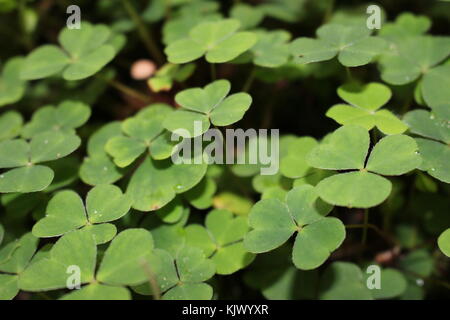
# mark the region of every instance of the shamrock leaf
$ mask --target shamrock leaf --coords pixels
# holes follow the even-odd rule
[[[407,281],[404,275],[399,271],[395,269],[391,268],[380,268],[380,287],[371,289],[370,291],[374,299],[391,299],[402,295],[406,291],[407,285]],[[367,283],[371,282],[369,278],[371,274],[370,272],[365,272],[363,282]]]
[[[56,131],[66,133],[75,133],[75,129],[86,123],[91,114],[90,107],[83,103],[78,101],[66,100],[58,105],[58,107],[50,106],[44,106],[34,113],[30,122],[25,125],[22,131],[22,136],[25,138],[31,138],[40,133]]]
[[[194,187],[186,192],[184,196],[189,202],[192,206],[198,209],[207,209],[212,205],[213,201],[213,197],[217,189],[217,185],[213,179],[205,177]]]
[[[143,264],[153,251],[153,241],[150,233],[143,229],[128,229],[117,235],[105,252],[99,268],[95,275],[97,249],[92,233],[84,229],[70,232],[61,237],[50,250],[48,254],[30,265],[19,277],[19,285],[20,289],[33,292],[66,288],[68,266],[78,266],[80,270],[81,284],[89,284],[78,291],[78,290],[63,297],[63,299],[104,299],[108,298],[123,299],[129,298],[130,294],[124,286],[140,284],[146,280],[146,275]]]
[[[4,169],[15,168],[0,174],[0,192],[6,193],[17,192],[23,193],[41,191],[48,187],[52,181],[54,176],[53,170],[46,166],[38,165],[40,163],[59,159],[68,155],[78,148],[81,142],[79,138],[73,134],[64,134],[60,132],[45,132],[34,136],[29,143],[21,139],[6,140],[0,143],[0,168]]]
[[[330,137],[312,150],[307,157],[307,161],[312,167],[330,170],[360,170],[336,174],[321,181],[317,186],[317,192],[324,201],[334,205],[361,208],[367,208],[375,206],[381,203],[389,196],[392,187],[390,181],[379,175],[401,175],[418,167],[422,160],[418,152],[418,147],[413,138],[403,135],[394,135],[385,137],[376,144],[367,160],[370,138],[368,133],[363,127],[348,125],[336,130]]]
[[[26,269],[37,248],[38,243],[38,239],[30,233],[27,233],[17,240],[10,242],[1,249],[0,248],[0,300],[9,300],[15,297],[19,291],[18,282],[20,274]],[[1,272],[6,272],[3,275]]]
[[[176,95],[175,99],[178,104],[182,106],[182,109],[176,111],[163,122],[163,126],[168,130],[184,137],[195,137],[200,135],[207,131],[210,126],[210,121],[213,125],[220,126],[226,126],[241,120],[248,109],[252,101],[251,96],[246,93],[238,93],[228,96],[231,86],[229,80],[217,80],[202,88],[193,88],[182,91]],[[196,123],[201,124],[201,128],[196,129]]]
[[[419,15],[415,15],[411,13],[407,12],[399,15],[396,19],[394,23],[385,23],[381,29],[379,35],[384,38],[397,40],[408,36],[421,35],[425,33],[429,30],[431,26],[431,22],[429,18],[425,16]]]
[[[88,157],[85,158],[80,168],[80,177],[82,181],[89,185],[110,184],[120,179],[124,175],[124,170],[116,166],[112,160],[107,154],[105,150],[105,146],[110,139],[116,136],[121,136],[121,124],[118,122],[113,122],[105,125],[91,135],[87,144],[87,151]]]
[[[381,56],[380,60],[381,78],[386,82],[395,85],[403,85],[417,80],[421,75],[429,72],[437,65],[445,59],[450,53],[450,38],[446,37],[418,36],[410,36],[397,39],[391,45],[392,49]],[[417,42],[422,45],[417,46]]]
[[[450,64],[446,64],[433,68],[426,73],[423,78],[421,85],[421,91],[424,99],[427,104],[433,109],[438,106],[444,105],[448,105],[450,99],[450,95],[448,91],[448,88],[450,84]]]
[[[196,64],[190,64],[182,65],[172,64],[168,63],[163,66],[147,81],[148,85],[153,92],[168,91],[172,89],[174,82],[178,82],[181,83],[187,80],[194,72],[196,68]]]
[[[179,64],[193,61],[205,55],[206,60],[211,63],[222,63],[230,61],[249,49],[256,43],[256,35],[250,32],[238,32],[240,25],[239,21],[234,19],[224,19],[218,21],[206,22],[199,24],[190,30],[188,37],[175,41],[168,45],[165,50],[168,57],[169,62]]]
[[[363,281],[363,274],[360,268],[355,264],[347,262],[334,262],[326,269],[320,281],[319,292],[319,298],[322,300],[372,300],[372,294]]]
[[[332,207],[318,199],[318,195],[313,186],[305,185],[293,189],[287,194],[285,203],[275,199],[262,200],[254,205],[249,215],[249,225],[254,229],[245,236],[244,245],[251,252],[258,253],[270,251],[282,245],[296,232],[298,232],[293,249],[292,259],[296,267],[303,270],[309,270],[317,268],[326,261],[332,251],[336,250],[341,244],[345,237],[345,228],[341,221],[335,218],[324,217],[331,211]]]
[[[189,33],[193,28],[202,23],[212,21],[218,21],[222,19],[222,15],[218,11],[220,6],[219,3],[211,1],[192,1],[180,7],[176,15],[165,23],[162,30],[163,36],[163,44],[168,45],[178,40],[189,37]]]
[[[437,242],[438,242],[439,249],[441,250],[443,254],[444,254],[448,257],[450,257],[450,228],[449,228],[443,232],[439,237]]]
[[[74,191],[64,191],[60,192],[54,197],[50,201],[47,207],[46,216],[35,224],[32,231],[34,236],[41,237],[49,237],[60,236],[73,230],[85,227],[91,229],[97,244],[105,243],[111,240],[116,234],[116,229],[114,225],[106,223],[120,218],[128,212],[131,206],[131,202],[127,196],[124,196],[119,188],[113,185],[100,185],[93,188],[88,194],[86,200],[86,206],[84,206],[82,199]]]
[[[169,105],[161,104],[155,104],[142,110],[135,116],[124,121],[121,126],[122,131],[124,135],[116,136],[106,142],[105,148],[106,152],[112,156],[116,165],[120,167],[126,167],[132,163],[142,154],[148,149],[151,157],[157,160],[165,159],[171,156],[174,149],[174,143],[170,141],[169,133],[163,133],[164,129],[162,125],[163,121],[171,114],[172,110]]]
[[[26,87],[26,82],[20,79],[20,72],[22,67],[23,61],[23,57],[15,57],[8,60],[5,64],[1,73],[0,78],[0,107],[6,105],[14,103],[21,99],[25,91]]]
[[[303,137],[285,136],[280,139],[280,171],[283,176],[290,178],[297,178],[305,176],[311,167],[306,163],[306,154],[319,143],[312,137]]]
[[[318,39],[304,38],[298,38],[291,43],[291,53],[295,57],[294,62],[304,64],[329,60],[337,56],[340,63],[345,66],[350,67],[355,67],[365,65],[371,62],[373,58],[381,53],[386,49],[387,45],[384,39],[374,36],[370,36],[371,32],[366,26],[356,26],[336,24],[325,24],[317,30],[317,35]]]
[[[25,59],[21,73],[21,78],[27,80],[33,80],[45,78],[62,72],[62,77],[66,80],[80,80],[92,76],[103,68],[106,64],[112,60],[117,53],[120,46],[118,43],[124,42],[124,38],[120,39],[113,35],[110,29],[104,25],[92,25],[84,21],[81,29],[73,29],[65,28],[60,32],[58,40],[63,48],[53,45],[46,45],[39,47],[31,52]]]
[[[182,202],[180,197],[177,197],[160,209],[156,211],[157,216],[164,222],[167,223],[176,223],[181,220],[183,216],[186,208],[184,207],[183,202]]]
[[[388,102],[392,95],[389,87],[379,83],[370,83],[366,85],[352,84],[342,85],[338,90],[338,95],[350,105],[343,104],[339,104],[332,107],[327,111],[326,115],[342,125],[352,124],[353,125],[359,125],[369,130],[376,126],[381,131],[386,134],[398,134],[402,133],[408,129],[406,125],[388,110],[378,110]]]
[[[257,32],[258,38],[256,44],[249,50],[253,55],[253,60],[254,64],[259,66],[264,67],[274,68],[279,67],[288,62],[290,55],[289,46],[288,42],[291,38],[291,34],[286,31],[282,30],[266,32]]]
[[[0,141],[11,139],[17,137],[22,129],[23,122],[23,118],[21,114],[17,112],[13,111],[8,112],[4,113],[0,116]]]
[[[132,200],[132,207],[137,210],[144,211],[153,211],[161,208],[175,198],[176,194],[182,193],[192,188],[202,179],[206,172],[207,167],[207,163],[199,164],[174,164],[170,159],[166,160],[156,161],[149,157],[147,157],[133,175],[128,185],[126,192]]]
[[[257,26],[261,23],[264,18],[265,14],[263,10],[259,7],[255,6],[251,6],[247,4],[243,3],[237,3],[231,8],[230,13],[230,17],[237,20],[241,23],[241,29],[249,29],[253,28]]]
[[[211,300],[213,293],[211,286],[203,282],[209,279],[214,275],[215,271],[214,263],[210,260],[206,258],[202,250],[197,248],[185,246],[178,251],[176,255],[173,256],[166,251],[157,249],[153,252],[157,262],[153,264],[155,268],[156,279],[165,300]]]
[[[450,183],[450,169],[448,160],[450,153],[450,116],[448,112],[448,105],[442,105],[434,109],[431,113],[424,110],[415,110],[410,112],[405,115],[404,120],[410,127],[411,132],[429,139],[417,138],[415,139],[418,145],[423,161],[419,169],[426,171],[433,177],[443,182]]]
[[[186,243],[191,246],[200,248],[204,251],[205,255],[213,261],[216,267],[217,274],[231,274],[239,270],[244,268],[253,261],[255,255],[250,253],[245,249],[242,241],[245,235],[248,231],[247,219],[244,217],[238,217],[234,218],[231,212],[224,210],[213,210],[207,216],[205,222],[205,227],[198,224],[191,224],[185,228],[186,234]]]

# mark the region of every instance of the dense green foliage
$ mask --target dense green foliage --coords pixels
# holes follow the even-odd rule
[[[0,299],[422,299],[450,297],[450,247],[450,2],[437,0],[381,1],[380,30],[367,27],[369,4],[362,1],[262,0],[234,1],[198,0],[80,0],[81,29],[66,27],[68,1],[0,0]],[[275,161],[280,171],[270,175],[261,174],[268,164],[259,158],[257,163],[217,164],[196,149],[189,155],[190,163],[174,163],[177,142],[170,137],[181,129],[188,142],[203,137],[200,147],[208,145],[205,134],[210,127],[221,132],[231,128],[280,129],[279,154]],[[369,288],[372,266],[380,268],[381,289]],[[73,275],[72,267],[79,268],[79,290],[69,290],[69,280]],[[252,149],[250,140],[237,156]],[[274,137],[259,137],[259,142],[272,142]],[[153,69],[142,77],[135,74],[147,68]]]

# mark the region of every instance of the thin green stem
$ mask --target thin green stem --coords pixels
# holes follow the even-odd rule
[[[147,261],[143,261],[142,265],[147,276],[148,280],[150,286],[155,300],[161,300],[161,292],[154,273],[151,268]]]
[[[210,63],[211,81],[212,79],[212,81],[216,80],[217,76],[216,67],[214,63]]]
[[[355,224],[345,225],[346,230],[347,229],[368,228],[373,230],[378,233],[381,237],[385,239],[385,240],[393,245],[397,246],[398,244],[398,242],[388,234],[381,230],[376,226],[372,224],[368,223],[366,224]]]
[[[105,78],[100,76],[96,76],[103,80],[116,89],[123,93],[127,95],[135,98],[145,103],[151,103],[153,100],[148,96],[116,80],[110,79]]]
[[[122,4],[135,25],[138,31],[140,37],[146,48],[159,65],[162,65],[164,62],[164,57],[155,41],[153,36],[151,35],[151,31],[147,27],[141,17],[137,12],[133,5],[127,0],[122,0]]]
[[[254,81],[256,74],[256,69],[257,68],[253,67],[246,80],[243,87],[242,91],[244,92],[248,92],[250,89]]]
[[[325,12],[324,19],[323,18],[323,23],[325,23],[329,21],[332,15],[334,9],[335,1],[336,0],[329,0],[329,4]]]
[[[352,82],[353,81],[353,77],[351,71],[349,67],[345,67],[346,69],[346,71],[349,82]]]

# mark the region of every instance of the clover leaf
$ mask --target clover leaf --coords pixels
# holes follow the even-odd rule
[[[311,167],[306,163],[306,155],[311,149],[315,147],[318,143],[314,138],[310,137],[303,137],[285,136],[280,139],[280,171],[283,176],[290,178],[297,178],[305,176]]]
[[[85,228],[90,229],[97,244],[105,243],[111,240],[116,234],[117,230],[113,224],[107,223],[118,219],[125,215],[129,210],[131,206],[131,202],[128,197],[123,195],[121,191],[118,187],[111,185],[99,185],[90,190],[86,199],[86,205],[84,205],[82,199],[73,191],[68,190],[59,192],[49,201],[46,211],[46,216],[35,224],[32,230],[33,234],[38,237],[51,237],[60,236],[74,230],[81,228]]]
[[[207,216],[205,220],[205,227],[198,224],[191,224],[185,228],[187,245],[199,248],[203,250],[206,256],[210,258],[215,264],[217,274],[231,274],[239,270],[244,268],[253,261],[255,255],[247,251],[243,244],[243,239],[249,228],[247,224],[247,217],[233,217],[232,213],[226,210],[213,210]]]
[[[397,40],[408,36],[421,35],[425,33],[429,30],[431,26],[431,22],[429,18],[425,16],[412,14],[412,13],[407,12],[399,15],[393,23],[385,23],[381,29],[379,35],[384,38]]]
[[[213,203],[213,198],[217,190],[217,186],[216,182],[212,179],[205,176],[196,186],[184,193],[185,200],[186,198],[192,206],[198,209],[206,209],[210,207]]]
[[[161,208],[175,198],[176,194],[182,193],[190,189],[200,182],[206,172],[207,167],[207,163],[197,164],[174,164],[171,159],[156,161],[149,157],[147,157],[132,176],[127,188],[126,194],[128,194],[132,200],[132,207],[137,210],[144,211],[153,211]]]
[[[162,124],[164,120],[171,114],[172,110],[170,106],[163,104],[154,104],[142,110],[135,116],[124,121],[121,126],[122,131],[124,135],[116,136],[106,142],[105,148],[106,152],[113,157],[115,164],[120,167],[125,167],[133,163],[147,148],[150,154],[153,159],[160,160],[170,157],[174,149],[174,142],[170,142],[170,134],[164,131]]]
[[[16,138],[20,133],[22,129],[23,122],[23,118],[21,114],[17,112],[13,111],[9,111],[4,113],[0,116],[0,141]]]
[[[174,41],[166,47],[165,52],[167,54],[169,62],[179,64],[193,61],[205,55],[206,60],[211,63],[222,63],[230,61],[249,49],[256,43],[256,35],[250,32],[238,32],[240,25],[239,21],[234,19],[224,19],[218,21],[206,22],[199,24],[190,30],[188,37]]]
[[[448,88],[450,84],[450,63],[445,64],[431,69],[423,76],[423,80],[421,84],[421,90],[423,98],[427,104],[433,109],[438,106],[448,104],[450,100],[450,96]]]
[[[118,122],[112,122],[105,125],[92,134],[89,139],[87,145],[87,151],[88,157],[85,158],[80,168],[80,177],[82,181],[89,185],[110,184],[120,179],[124,175],[124,170],[116,166],[113,161],[104,150],[107,143],[113,137],[121,135],[121,124]]]
[[[426,171],[433,177],[443,182],[450,183],[450,168],[448,159],[450,154],[450,115],[448,111],[449,105],[443,105],[435,108],[431,113],[424,110],[415,110],[410,112],[405,115],[404,120],[410,127],[410,132],[429,139],[417,138],[415,139],[418,145],[423,161],[419,169]]]
[[[307,157],[307,161],[312,167],[330,170],[359,170],[344,173],[340,173],[324,179],[317,185],[317,192],[324,201],[334,205],[361,208],[367,208],[375,206],[381,203],[389,196],[392,187],[390,181],[379,175],[400,175],[408,172],[418,167],[422,160],[419,154],[417,144],[414,139],[405,135],[395,135],[384,137],[374,146],[368,158],[367,157],[370,141],[369,133],[363,127],[348,125],[340,128],[333,132],[327,140],[311,150]]]
[[[353,125],[359,125],[369,130],[376,126],[382,132],[386,134],[398,134],[402,133],[408,129],[406,125],[388,110],[378,110],[388,102],[391,97],[391,90],[385,85],[378,83],[370,83],[366,85],[361,85],[353,83],[344,85],[338,88],[338,95],[350,105],[344,104],[339,104],[332,107],[327,111],[326,115],[342,125],[352,124]]]
[[[270,251],[282,245],[296,232],[297,234],[293,249],[292,259],[296,267],[303,270],[309,270],[317,268],[327,260],[331,252],[337,249],[345,239],[345,227],[339,219],[326,217],[333,207],[318,199],[318,195],[313,186],[304,185],[293,189],[287,194],[285,203],[275,199],[262,200],[255,204],[249,215],[249,225],[254,229],[245,236],[244,245],[251,252],[258,253]]]
[[[386,82],[395,85],[403,85],[417,80],[420,76],[429,72],[437,65],[450,55],[450,37],[418,36],[409,36],[396,39],[391,45],[391,49],[380,57],[381,78]],[[417,46],[417,42],[422,45]]]
[[[182,91],[175,96],[176,102],[183,107],[176,111],[163,122],[163,126],[168,130],[176,133],[180,131],[179,135],[190,137],[198,136],[207,131],[211,123],[216,126],[226,126],[241,120],[250,106],[252,99],[250,95],[242,92],[233,94],[228,96],[232,84],[227,80],[217,80],[202,88],[193,88]],[[195,129],[195,122],[201,123],[201,128],[196,133]],[[188,130],[182,134],[179,129]]]
[[[1,73],[0,78],[0,107],[10,104],[14,103],[21,99],[25,91],[26,87],[26,82],[20,79],[20,73],[24,59],[21,57],[15,57],[8,60],[5,64]]]
[[[69,266],[76,266],[80,267],[81,284],[88,284],[79,290],[66,295],[61,299],[104,299],[108,297],[119,299],[126,299],[130,297],[129,291],[123,286],[130,285],[136,285],[146,281],[147,277],[143,265],[152,252],[153,248],[153,241],[150,233],[143,229],[128,229],[118,234],[105,252],[97,272],[96,265],[97,247],[92,233],[85,229],[67,233],[57,241],[46,256],[31,264],[19,277],[19,285],[20,289],[33,292],[38,291],[65,288],[68,276],[67,271]]]
[[[253,28],[257,26],[261,23],[264,18],[265,14],[264,10],[257,6],[253,6],[243,3],[237,3],[231,8],[230,13],[230,17],[238,20],[241,24],[241,29],[249,29]]]
[[[81,29],[74,29],[64,28],[59,34],[58,39],[61,47],[53,45],[46,45],[39,47],[31,52],[25,59],[21,73],[21,78],[27,80],[33,80],[45,78],[62,72],[62,77],[66,80],[80,80],[91,76],[98,72],[109,62],[113,59],[124,41],[124,39],[114,35],[108,27],[104,25],[93,25],[84,21]]]
[[[91,111],[89,106],[81,102],[72,100],[66,100],[55,107],[50,105],[39,108],[33,115],[31,121],[24,126],[22,132],[22,136],[25,138],[31,138],[40,133],[56,131],[67,133],[75,133],[75,129],[80,127],[87,122],[91,114]]]
[[[209,279],[214,275],[215,271],[214,263],[210,260],[206,258],[202,250],[194,247],[184,246],[173,256],[166,251],[157,249],[153,252],[158,263],[153,264],[157,266],[155,272],[158,284],[165,300],[211,300],[213,293],[212,287],[204,282]]]
[[[440,250],[441,250],[443,254],[444,254],[448,257],[450,257],[450,228],[449,228],[443,232],[439,237],[437,242]]]
[[[27,233],[17,240],[11,242],[4,246],[0,251],[0,300],[9,300],[15,297],[19,290],[18,282],[20,276],[27,267],[37,248],[38,242],[38,238],[34,237],[31,233]]]
[[[340,63],[345,66],[350,67],[355,67],[365,65],[371,62],[374,57],[382,53],[387,47],[386,41],[382,38],[370,35],[372,31],[364,26],[359,26],[345,25],[332,23],[321,26],[317,31],[317,39],[305,38],[298,38],[291,43],[291,52],[294,57],[294,62],[304,64],[330,60],[337,56]]]
[[[363,274],[360,268],[355,264],[347,262],[334,262],[326,269],[320,281],[319,290],[319,298],[322,300],[373,300],[371,292],[363,281]]]
[[[402,295],[406,291],[407,287],[407,281],[403,273],[395,269],[391,268],[381,268],[380,277],[380,287],[372,289],[370,291],[374,299],[390,299],[398,297]],[[365,272],[363,282],[367,284],[367,279],[370,277],[371,273]],[[375,263],[371,265],[376,265]]]
[[[0,192],[4,193],[19,192],[23,193],[41,191],[50,185],[54,177],[54,171],[47,166],[39,165],[41,163],[59,159],[68,155],[77,149],[80,145],[81,141],[75,134],[66,134],[59,132],[44,132],[33,137],[30,142],[20,139],[6,140],[0,143],[0,169],[13,169],[0,174]]]
[[[289,32],[282,30],[275,30],[277,31],[263,32],[257,32],[258,39],[256,43],[250,50],[253,56],[253,60],[254,64],[263,67],[275,68],[283,65],[288,62],[290,55],[289,46],[288,41],[292,38]]]
[[[153,92],[167,91],[171,90],[175,82],[181,83],[187,80],[194,72],[196,68],[196,64],[190,64],[182,65],[172,64],[168,63],[163,66],[147,81],[148,85]]]

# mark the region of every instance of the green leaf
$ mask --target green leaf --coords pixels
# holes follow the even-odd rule
[[[213,197],[217,190],[217,186],[214,180],[209,178],[205,177],[194,187],[186,192],[184,195],[191,205],[198,209],[205,209],[210,207],[213,203]]]
[[[132,200],[132,208],[142,211],[151,211],[159,209],[171,201],[178,193],[182,193],[192,188],[202,179],[206,172],[207,164],[175,164],[170,160],[154,161],[148,156],[133,175],[130,181],[126,192]]]
[[[129,291],[125,288],[108,286],[96,283],[94,284],[90,284],[63,296],[60,300],[131,300],[131,296]]]
[[[0,116],[0,141],[12,139],[18,136],[22,128],[23,118],[20,113],[13,111],[8,112],[4,113]]]
[[[448,257],[450,257],[450,228],[449,228],[443,232],[439,237],[437,242],[440,250],[441,250],[443,254],[444,254]]]
[[[450,143],[450,127],[446,124],[449,120],[444,117],[440,117],[435,111],[431,113],[424,110],[416,110],[408,112],[404,117],[404,121],[409,125],[411,132],[419,135],[425,137],[440,141],[447,144]]]
[[[355,67],[365,65],[371,62],[373,58],[381,53],[386,49],[387,45],[386,41],[382,38],[370,36],[371,31],[364,26],[356,26],[336,24],[325,24],[317,30],[318,39],[303,38],[299,38],[293,41],[291,45],[291,52],[295,57],[294,62],[304,64],[314,62],[327,61],[337,56],[340,63],[348,67]]]
[[[347,173],[337,174],[322,180],[317,186],[318,193],[323,200],[331,204],[353,208],[368,208],[379,205],[381,203],[389,196],[392,186],[390,181],[373,173],[361,171],[357,171]]]
[[[181,200],[180,197],[176,197],[175,199],[162,208],[156,211],[156,214],[160,217],[163,222],[168,223],[175,223],[179,221],[183,216],[184,211],[185,209]]]
[[[426,103],[432,108],[436,106],[448,104],[450,100],[450,95],[447,89],[450,84],[450,65],[446,64],[432,69],[424,75],[422,84],[421,88],[423,97]]]
[[[62,48],[52,45],[47,45],[39,47],[31,52],[25,60],[21,73],[21,78],[27,80],[33,80],[45,78],[61,72],[64,80],[80,80],[91,76],[96,73],[112,60],[117,52],[121,45],[115,41],[122,40],[111,34],[109,28],[104,25],[92,25],[87,22],[83,22],[83,27],[79,29],[74,29],[64,28],[59,35],[59,41]]]
[[[31,163],[38,163],[50,161],[62,158],[70,154],[74,151],[79,147],[81,143],[81,139],[77,136],[73,134],[66,134],[59,132],[45,132],[34,136],[30,143],[30,159]]]
[[[286,151],[280,154],[280,171],[285,177],[292,178],[297,178],[305,176],[310,168],[311,168],[306,161],[306,156],[318,143],[314,138],[310,137],[299,137],[301,138],[283,139],[283,137],[280,141],[280,149],[285,148]]]
[[[0,274],[0,300],[10,300],[14,298],[18,293],[19,292],[18,283],[18,275]]]
[[[437,179],[446,183],[450,183],[450,164],[448,160],[450,155],[450,150],[449,146],[443,144],[435,141],[425,139],[415,138],[416,141],[419,147],[419,151],[423,161],[419,169],[423,170],[428,172],[428,174]]]
[[[402,133],[407,129],[406,125],[388,110],[376,111],[390,100],[391,96],[391,90],[387,87],[378,83],[370,83],[366,85],[362,85],[355,83],[351,83],[339,87],[338,92],[340,97],[351,105],[339,104],[332,107],[327,111],[326,115],[341,124],[346,125],[359,125],[369,130],[376,126],[385,134],[397,134]]]
[[[115,182],[121,178],[124,173],[123,169],[117,167],[111,159],[106,155],[100,154],[84,159],[83,163],[80,168],[80,172],[79,172],[81,180],[85,183],[93,186],[101,184],[110,184]]]
[[[239,21],[241,25],[240,29],[249,29],[253,28],[257,26],[261,23],[264,18],[264,11],[259,7],[253,6],[243,3],[238,3],[232,7],[230,11],[230,17]]]
[[[15,139],[13,140],[7,140],[0,143],[0,168],[11,168],[28,165],[29,145],[23,140]]]
[[[249,49],[256,43],[256,36],[250,32],[237,32],[240,26],[239,20],[231,19],[224,19],[219,21],[205,22],[198,25],[191,30],[188,37],[175,41],[165,48],[165,53],[167,54],[169,62],[178,64],[185,63],[195,60],[205,55],[206,59],[209,63],[222,63],[230,61]]]
[[[19,277],[19,285],[20,289],[33,292],[51,290],[65,288],[68,276],[67,269],[71,266],[77,266],[80,268],[81,284],[93,281],[96,261],[96,254],[97,252],[95,242],[91,233],[87,231],[75,231],[67,234],[60,238],[51,249],[49,255],[31,264]]]
[[[370,290],[374,299],[391,299],[399,296],[403,294],[407,287],[407,281],[403,274],[399,271],[391,268],[381,269],[380,278],[380,289],[375,288]],[[366,282],[367,277],[371,275],[366,272],[364,282]]]
[[[370,291],[363,282],[363,275],[361,270],[356,264],[345,262],[333,262],[325,271],[320,281],[319,296],[320,300],[371,300],[372,296]]]
[[[104,254],[103,259],[96,276],[97,280],[107,284],[116,285],[136,285],[145,281],[147,277],[143,264],[152,252],[153,248],[153,239],[150,233],[144,229],[127,229],[116,236]]]
[[[254,64],[263,67],[274,68],[279,67],[287,63],[290,56],[289,46],[288,42],[291,38],[291,34],[286,31],[282,30],[276,30],[278,31],[264,32],[258,32],[258,40],[251,50],[250,50],[253,55],[253,60]]]
[[[186,227],[186,244],[203,249],[206,256],[211,256],[211,260],[215,263],[217,274],[231,274],[239,270],[244,268],[253,261],[254,255],[248,252],[244,247],[242,241],[249,228],[245,217],[238,217],[234,218],[231,212],[224,210],[213,210],[206,216],[205,227],[196,224],[192,224]]]
[[[25,91],[26,87],[26,82],[20,79],[20,73],[22,68],[23,60],[25,60],[21,57],[13,57],[6,62],[1,73],[0,78],[0,107],[17,102],[21,99]]]
[[[369,135],[365,129],[358,126],[349,125],[341,127],[332,133],[328,140],[323,142],[312,150],[307,156],[307,161],[312,167],[331,170],[363,169],[370,142],[370,138]]]
[[[30,233],[25,233],[19,240],[12,242],[0,250],[0,271],[9,273],[20,274],[26,268],[34,254],[37,248],[38,243],[38,239]]]
[[[228,80],[217,80],[202,88],[193,88],[182,91],[176,95],[175,99],[178,104],[182,106],[182,109],[175,112],[163,122],[163,126],[168,130],[176,133],[182,136],[186,136],[186,134],[179,133],[177,129],[184,129],[188,131],[187,137],[195,137],[207,131],[210,125],[209,120],[216,126],[226,126],[241,120],[245,113],[249,108],[252,101],[251,96],[245,93],[238,93],[227,97],[230,90],[231,85]],[[198,121],[202,124],[200,132],[195,132],[194,121]]]
[[[112,185],[100,185],[95,187],[88,193],[86,201],[86,210],[81,198],[74,191],[63,191],[59,193],[51,199],[47,207],[46,216],[35,224],[33,228],[33,234],[38,237],[52,237],[61,235],[79,228],[93,224],[103,223],[113,221],[118,219],[125,215],[130,209],[131,203],[130,199],[122,194],[121,190],[117,187]],[[116,232],[115,227],[112,231],[110,226],[100,227],[90,228],[98,242],[96,243],[103,243],[109,240],[114,236]]]
[[[49,132],[60,131],[64,133],[74,133],[74,130],[87,122],[91,114],[91,111],[89,106],[81,102],[72,100],[66,100],[58,105],[58,107],[50,106],[45,106],[37,110],[33,115],[31,121],[24,126],[22,133],[23,137],[27,138],[31,138],[40,133]]]
[[[426,33],[430,29],[431,25],[431,20],[427,16],[419,15],[415,15],[411,13],[407,12],[399,15],[396,19],[394,23],[385,23],[380,31],[380,35],[388,39],[397,39],[403,37],[414,35],[420,35]]]
[[[287,195],[285,204],[275,199],[262,200],[253,207],[249,217],[249,225],[254,229],[244,238],[244,244],[249,251],[257,253],[266,252],[277,248],[289,239],[296,231],[298,232],[293,249],[293,261],[296,267],[303,270],[310,270],[318,267],[329,257],[330,253],[339,247],[345,238],[345,229],[341,221],[335,218],[323,218],[332,210],[330,206],[318,200],[318,195],[313,186],[305,185],[291,190]],[[313,246],[314,250],[306,249]]]
[[[34,166],[29,166],[17,168],[0,174],[0,193],[9,193],[16,192],[25,193],[41,191],[48,187],[52,181],[54,176],[53,171],[49,168],[45,166],[33,165]]]
[[[409,36],[395,40],[390,51],[383,55],[380,60],[381,74],[381,78],[387,83],[395,85],[402,85],[413,82],[432,68],[444,60],[450,53],[450,38],[446,37],[418,36]],[[417,42],[422,45],[417,46]]]
[[[366,169],[373,172],[383,175],[401,175],[415,169],[421,164],[422,160],[419,154],[417,144],[413,138],[405,135],[395,135],[391,136],[387,136],[379,141],[372,150],[366,165]]]

